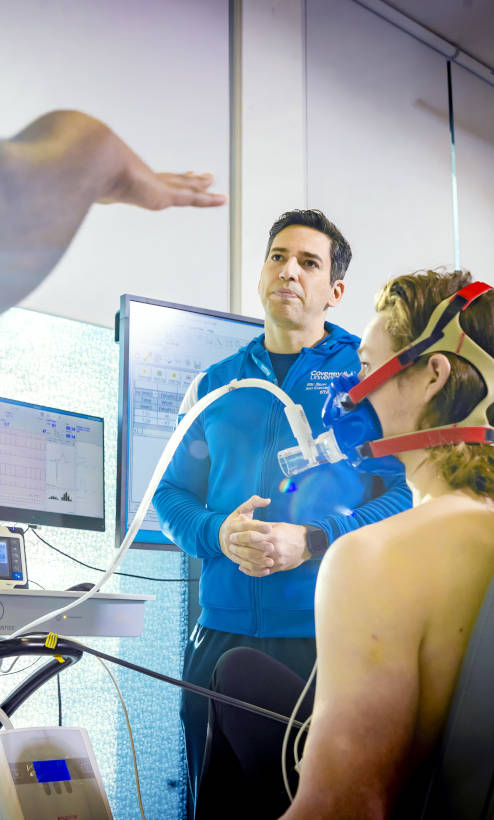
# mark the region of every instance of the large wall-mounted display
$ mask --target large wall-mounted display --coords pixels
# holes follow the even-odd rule
[[[231,314],[209,311],[187,306],[123,295],[118,322],[120,347],[119,429],[117,481],[117,546],[121,542],[141,501],[159,458],[175,427],[177,415],[183,396],[195,376],[210,365],[231,355],[261,332],[262,321]],[[161,532],[157,514],[151,505],[133,546],[174,548]]]

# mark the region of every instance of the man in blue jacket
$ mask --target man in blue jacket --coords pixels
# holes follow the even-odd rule
[[[314,634],[314,591],[319,562],[330,544],[340,535],[411,507],[411,495],[399,465],[395,476],[379,478],[358,471],[345,461],[321,466],[297,477],[295,490],[286,493],[277,459],[278,451],[295,444],[281,403],[268,391],[250,388],[230,392],[204,410],[185,436],[155,494],[154,503],[165,533],[189,554],[203,559],[199,598],[203,611],[192,633],[185,655],[184,679],[208,687],[215,664],[224,651],[237,646],[251,646],[266,652],[307,678],[316,657]],[[260,275],[259,292],[265,311],[265,333],[230,357],[210,367],[193,381],[180,409],[182,415],[202,396],[234,379],[254,377],[278,383],[296,403],[302,404],[315,437],[323,431],[321,412],[332,377],[359,372],[358,338],[325,320],[326,310],[339,304],[345,290],[343,278],[351,258],[350,246],[335,226],[319,210],[295,211],[283,214],[270,230],[266,259]],[[181,713],[185,730],[191,791],[196,796],[204,749],[208,705],[206,699],[184,692]]]

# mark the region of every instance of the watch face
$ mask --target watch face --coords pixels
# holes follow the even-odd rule
[[[325,531],[317,527],[313,527],[312,525],[306,525],[306,538],[307,548],[313,558],[319,558],[324,555],[329,545],[328,537]]]

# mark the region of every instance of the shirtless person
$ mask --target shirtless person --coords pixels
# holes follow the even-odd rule
[[[494,448],[489,443],[459,444],[398,452],[414,494],[414,508],[341,537],[327,553],[322,563],[316,590],[317,681],[311,726],[305,746],[297,794],[281,820],[373,820],[417,818],[425,796],[416,775],[420,772],[428,779],[427,764],[440,738],[469,637],[494,569]],[[458,329],[449,338],[453,351],[461,343],[460,354],[440,351],[442,339],[411,366],[374,388],[367,396],[380,420],[385,438],[464,421],[476,409],[470,423],[474,426],[491,424],[494,386],[494,361],[474,352],[475,363],[483,377],[466,361],[474,348]],[[360,353],[363,379],[422,334],[435,307],[472,281],[468,273],[429,273],[397,278],[385,287],[377,299],[377,314],[364,335]],[[494,293],[492,289],[475,298],[459,315],[460,326],[490,357],[494,357]],[[236,690],[224,683],[236,659],[225,656],[216,684],[221,690],[247,700],[253,689],[248,680]],[[215,717],[241,762],[243,749],[237,747],[239,731],[228,731],[228,708],[214,706]],[[263,681],[262,692],[270,693],[260,705],[273,709],[282,687],[280,676],[276,688]],[[256,817],[276,817],[284,811],[263,814],[264,796],[258,791]],[[242,789],[242,799],[260,783],[251,777],[249,789]],[[260,767],[264,789],[268,767],[264,759]],[[274,759],[271,775],[275,781],[280,763]],[[262,758],[264,741],[254,746]],[[482,408],[478,406],[487,393],[486,384],[491,391]],[[250,674],[259,679],[258,667]]]
[[[388,818],[409,771],[416,770],[431,754],[439,739],[473,624],[494,571],[494,449],[489,444],[460,444],[400,453],[414,497],[414,509],[341,538],[324,560],[319,576],[316,597],[318,675],[312,725],[306,745],[299,788],[293,805],[283,816],[284,820],[355,818]],[[483,381],[470,365],[456,355],[437,352],[423,355],[416,364],[368,395],[381,422],[385,437],[463,420],[486,393]],[[365,334],[360,354],[363,378],[421,333],[435,305],[468,283],[466,276],[430,274],[397,279],[384,288],[377,301],[378,314]],[[461,314],[460,325],[481,347],[494,357],[494,290],[479,297]]]

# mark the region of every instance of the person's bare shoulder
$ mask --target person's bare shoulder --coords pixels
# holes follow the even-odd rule
[[[461,586],[464,599],[471,598],[465,605],[468,610],[475,610],[494,571],[494,504],[461,492],[452,492],[386,519],[352,532],[338,539],[327,553],[321,565],[318,586],[334,590],[342,584],[352,588],[352,596],[380,595],[392,609],[398,604],[409,616],[416,615],[417,628],[426,629],[428,620],[452,604],[452,594]]]
[[[342,561],[359,565],[377,562],[383,566],[390,564],[396,569],[396,562],[404,562],[410,567],[434,561],[448,561],[455,552],[459,559],[463,554],[467,560],[484,552],[487,561],[494,557],[494,502],[465,493],[454,491],[380,521],[351,532],[337,540],[324,559],[323,566]]]

